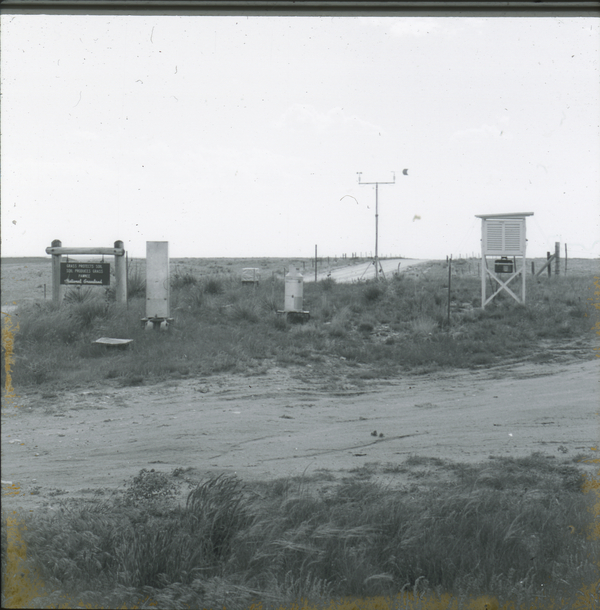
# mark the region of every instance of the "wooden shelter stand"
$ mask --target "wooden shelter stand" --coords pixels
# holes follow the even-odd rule
[[[526,276],[525,269],[526,261],[524,257],[522,259],[522,266],[511,274],[504,282],[499,275],[499,274],[489,268],[487,257],[483,256],[482,267],[482,308],[494,299],[500,292],[505,291],[511,295],[518,303],[525,303],[526,291]],[[520,275],[522,279],[521,298],[507,285]],[[486,294],[487,278],[488,276],[497,282],[498,288],[487,298]]]
[[[518,303],[525,304],[526,294],[526,217],[534,214],[530,212],[523,213],[478,215],[482,220],[481,305],[482,309],[502,292],[506,292]],[[508,284],[521,276],[521,295],[511,288]],[[496,290],[492,292],[491,296],[487,296],[487,283],[489,277],[497,283]],[[488,257],[496,257],[493,269],[488,266]]]

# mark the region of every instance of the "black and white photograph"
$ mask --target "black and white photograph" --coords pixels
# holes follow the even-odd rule
[[[0,5],[2,382],[2,608],[142,608],[226,610],[580,610],[600,608],[600,459],[600,15],[598,2],[487,3],[496,10],[468,10],[456,3],[374,2],[152,2],[24,2]]]

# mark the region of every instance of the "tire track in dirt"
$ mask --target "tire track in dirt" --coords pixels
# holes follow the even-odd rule
[[[422,376],[406,376],[361,386],[346,378],[344,391],[322,388],[318,379],[299,379],[297,369],[274,369],[260,378],[220,376],[136,387],[97,386],[91,389],[21,395],[16,407],[2,407],[2,479],[12,482],[14,495],[3,494],[4,509],[19,506],[30,508],[65,497],[88,497],[93,491],[116,489],[151,464],[159,464],[162,471],[171,472],[176,468],[189,469],[197,479],[210,473],[231,472],[247,480],[271,479],[327,469],[335,478],[371,463],[399,465],[411,454],[463,462],[480,462],[492,455],[520,457],[537,451],[563,459],[580,454],[593,456],[599,440],[598,360],[558,364],[516,364],[506,367],[476,371],[451,371]],[[375,429],[385,437],[372,438]]]

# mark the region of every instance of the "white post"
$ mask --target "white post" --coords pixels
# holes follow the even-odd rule
[[[146,316],[149,318],[169,318],[169,298],[170,294],[169,267],[168,242],[153,242],[147,241],[146,268]]]

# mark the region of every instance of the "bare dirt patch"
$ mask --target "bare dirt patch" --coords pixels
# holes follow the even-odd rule
[[[2,415],[3,510],[55,505],[62,498],[86,497],[120,488],[143,468],[164,472],[185,471],[189,483],[213,473],[231,472],[248,481],[320,473],[335,480],[366,469],[383,479],[402,483],[402,464],[411,454],[468,463],[481,462],[492,456],[523,456],[538,452],[558,458],[594,457],[599,439],[597,360],[560,364],[524,364],[470,372],[444,372],[420,376],[405,376],[383,383],[354,383],[350,378],[333,388],[311,378],[308,370],[275,369],[260,377],[215,376],[136,387],[102,385],[69,391],[37,391],[21,395],[13,401],[4,400]]]

